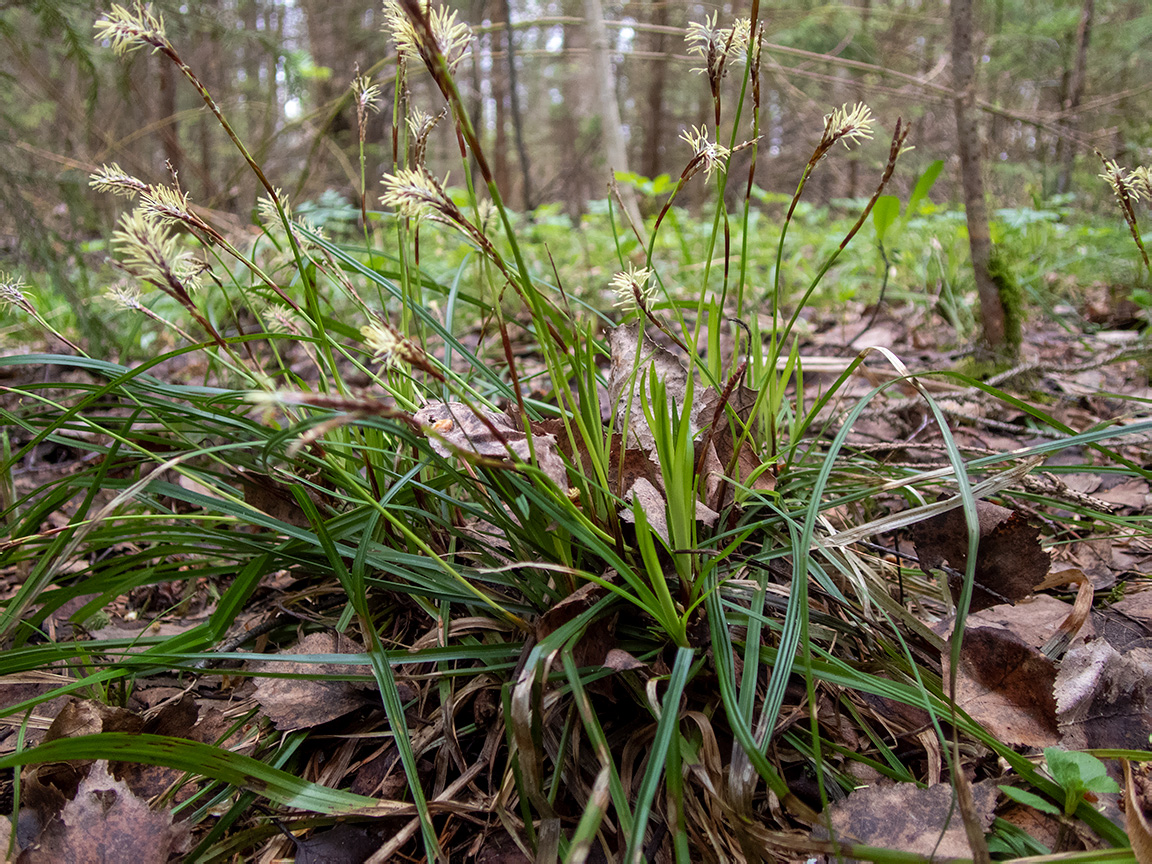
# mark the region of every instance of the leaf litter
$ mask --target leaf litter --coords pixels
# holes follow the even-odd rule
[[[1146,748],[1152,730],[1147,657],[1152,592],[1133,591],[1152,556],[1145,533],[1123,526],[1100,538],[1092,514],[1142,516],[1149,502],[1147,481],[1085,471],[1089,452],[1074,453],[1076,473],[1054,473],[1045,504],[1018,497],[976,502],[980,539],[973,599],[957,671],[957,704],[998,739],[1021,748]],[[837,838],[944,857],[969,855],[956,814],[948,824],[947,768],[932,734],[924,735],[927,715],[905,704],[863,695],[843,702],[823,700],[820,722],[825,731],[859,748],[864,740],[852,724],[833,724],[830,718],[848,705],[881,734],[912,776],[936,785],[871,782],[835,793],[829,816]],[[278,731],[309,731],[319,739],[344,723],[334,755],[306,764],[309,775],[390,799],[405,788],[394,746],[372,743],[384,730],[373,683],[258,677],[256,685],[230,678],[223,664],[213,674],[202,673],[201,692],[245,700]],[[149,809],[144,799],[162,795],[180,780],[180,772],[112,769],[94,763],[24,770],[27,807],[39,807],[40,831],[21,854],[66,854],[131,829],[173,853],[188,846],[184,831],[165,809]],[[521,471],[534,464],[553,485],[567,490],[585,458],[568,447],[553,421],[527,423],[513,412],[433,402],[411,415],[434,451],[471,469]],[[427,663],[423,674],[400,683],[430,795],[444,794],[455,771],[476,781],[490,771],[500,744],[498,678],[480,679],[480,686],[456,688],[450,708],[428,697],[440,686]],[[779,484],[751,450],[739,445],[758,394],[738,383],[726,395],[703,387],[692,420],[701,479],[695,517],[704,526],[738,514],[733,492],[742,486],[769,493]],[[879,560],[889,567],[916,560],[924,582],[904,568],[901,579],[917,595],[911,605],[948,640],[948,624],[967,564],[967,529],[960,509],[880,539]],[[219,708],[198,708],[182,697],[146,720],[146,710],[79,711],[92,700],[58,706],[47,735],[155,728],[216,743],[231,728]],[[928,471],[943,463],[941,442],[920,410],[883,396],[893,404],[849,432],[847,446]],[[625,502],[638,499],[657,527],[668,502],[643,412],[613,416],[617,437],[609,439],[616,493]],[[668,384],[670,406],[682,405],[688,377],[682,360],[626,327],[610,333],[610,390],[640,403],[645,370],[652,369]],[[660,658],[638,659],[632,650],[635,622],[625,616],[577,642],[578,664],[654,684],[669,669]],[[292,662],[292,655],[363,654],[363,643],[341,635],[311,633],[240,671],[322,677],[363,677],[367,666]],[[965,410],[962,400],[950,417],[961,450],[974,456],[1037,443],[1021,414]],[[1054,568],[1079,567],[1099,607],[1069,635],[1063,650],[1052,657],[1045,649],[1073,614],[1073,604],[1036,590]],[[352,826],[287,842],[300,860],[335,860],[343,847],[360,848],[346,860],[364,860],[386,840],[369,829]],[[701,752],[688,767],[688,784],[703,794],[691,798],[685,815],[695,832],[710,834],[720,816],[703,803],[723,787],[722,757]],[[1108,401],[1094,396],[1104,384],[1121,393],[1125,384],[1101,377],[1073,387],[1085,408],[1055,407],[1052,413],[1082,429],[1099,422],[1125,423]],[[478,860],[521,860],[520,846],[493,824],[460,834]],[[535,638],[543,640],[603,596],[603,588],[586,585],[538,619]],[[966,766],[977,775],[976,813],[985,831],[997,802],[992,781],[1012,780],[1013,772],[993,768],[985,753]],[[282,493],[271,497],[237,478],[254,506],[299,529],[309,523]],[[389,644],[414,645],[422,639],[418,613],[411,609],[392,620]],[[278,621],[288,582],[257,594],[253,608]],[[486,811],[498,787],[455,788],[457,800]],[[1034,810],[1001,803],[998,813],[1045,831]],[[788,693],[782,716],[807,723],[803,694]],[[1031,372],[1034,385],[1068,391],[1059,373]],[[544,736],[555,736],[561,715],[546,710],[539,720]],[[1145,800],[1135,780],[1125,784],[1128,810]],[[1144,457],[1145,446],[1128,441],[1117,449],[1124,458]],[[474,742],[458,736],[461,716],[482,736]],[[86,838],[73,836],[80,817],[99,828]],[[944,682],[950,674],[947,649],[934,658]],[[1060,841],[1083,846],[1102,842],[1089,833]],[[130,603],[110,606],[115,624],[122,625]],[[601,687],[591,698],[612,701],[620,693]],[[688,705],[709,703],[705,692],[690,691]],[[776,824],[800,827],[776,806]],[[336,623],[324,610],[299,617]],[[860,515],[851,505],[843,511],[846,526]],[[595,764],[581,755],[576,763],[594,774]],[[813,614],[835,609],[815,598]],[[1122,583],[1126,589],[1110,598],[1103,591]],[[632,768],[625,788],[634,789],[639,775]],[[793,788],[802,788],[801,774],[788,773]],[[878,811],[910,818],[875,820]],[[431,632],[432,644],[443,644],[447,634]],[[170,685],[141,681],[143,691]],[[626,521],[633,511],[622,506],[616,516]],[[784,837],[760,838],[768,849]],[[785,767],[794,755],[778,750]],[[192,783],[170,801],[195,791]],[[774,586],[788,596],[787,579]],[[730,861],[746,855],[732,846]]]

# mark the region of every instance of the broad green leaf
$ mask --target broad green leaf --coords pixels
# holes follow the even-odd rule
[[[944,165],[943,160],[936,160],[928,166],[918,179],[910,196],[905,214],[906,219],[916,215],[917,210],[921,202],[925,198],[943,169]]]
[[[1108,776],[1106,767],[1100,760],[1090,754],[1078,751],[1066,751],[1059,748],[1049,747],[1044,752],[1049,771],[1056,782],[1068,792],[1119,792],[1118,783]]]
[[[883,243],[887,231],[900,214],[900,200],[894,195],[882,195],[877,200],[872,213],[873,222],[878,242]]]

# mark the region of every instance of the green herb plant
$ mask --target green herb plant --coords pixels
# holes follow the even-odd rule
[[[1091,754],[1079,751],[1069,751],[1054,747],[1044,749],[1045,762],[1049,773],[1063,794],[1063,808],[1059,808],[1032,792],[1009,786],[1002,786],[1001,790],[1010,798],[1051,815],[1073,816],[1080,804],[1087,795],[1118,793],[1120,789],[1116,781],[1107,774],[1107,769],[1103,762]]]

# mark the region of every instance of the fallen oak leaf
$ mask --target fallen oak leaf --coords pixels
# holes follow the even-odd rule
[[[638,447],[648,453],[654,453],[656,448],[654,436],[646,421],[642,404],[642,393],[650,397],[647,391],[650,370],[655,370],[656,376],[664,385],[668,405],[654,407],[656,411],[671,409],[678,414],[686,396],[688,387],[688,371],[676,355],[651,340],[637,323],[621,325],[610,331],[608,339],[611,359],[609,378],[609,390],[610,404],[615,406],[616,425],[625,435],[626,450]]]
[[[951,786],[945,783],[919,789],[914,783],[900,783],[890,786],[871,786],[857,789],[842,800],[831,805],[829,816],[837,840],[859,842],[868,846],[895,849],[941,860],[972,857],[959,811],[953,807]],[[998,791],[994,783],[983,781],[972,786],[975,813],[985,831],[992,825]],[[828,840],[827,830],[822,823],[810,834],[813,840]]]
[[[314,727],[335,719],[373,701],[368,692],[374,685],[327,679],[332,675],[363,674],[364,667],[331,663],[285,662],[253,661],[249,664],[251,671],[313,675],[322,679],[257,678],[255,698],[280,731],[291,731]],[[364,650],[362,646],[341,634],[311,633],[290,649],[279,653],[283,656],[322,654],[361,654]]]
[[[598,583],[588,582],[552,606],[536,619],[535,625],[537,642],[542,641],[558,629],[590,609],[609,592]],[[603,663],[608,652],[613,649],[615,642],[615,618],[611,617],[597,626],[588,628],[574,646],[574,655],[578,666],[599,665]]]
[[[976,626],[965,629],[956,681],[955,703],[999,739],[1009,744],[1042,747],[1058,744],[1057,705],[1053,692],[1057,671],[1054,663],[1012,631],[997,626]],[[942,655],[944,680],[949,678],[949,654],[946,650]]]
[[[722,394],[710,387],[702,397],[696,411],[696,423],[705,433],[703,440],[697,445],[697,472],[703,479],[702,486],[705,492],[705,499],[720,510],[726,502],[723,490],[734,482],[758,491],[770,491],[775,488],[776,478],[757,456],[752,445],[756,431],[755,423],[749,429],[748,424],[759,393],[743,385],[742,380],[746,363],[731,376]],[[735,416],[738,422],[733,424],[730,414]]]

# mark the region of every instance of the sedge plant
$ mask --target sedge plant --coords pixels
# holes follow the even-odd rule
[[[50,742],[0,759],[7,766],[105,755],[186,772],[196,794],[165,799],[194,826],[196,860],[215,860],[283,842],[261,798],[306,829],[319,817],[405,820],[376,853],[449,861],[464,821],[507,833],[539,860],[588,861],[595,846],[611,860],[639,861],[665,841],[674,860],[756,860],[853,788],[853,759],[908,781],[892,740],[868,726],[869,756],[837,747],[812,706],[806,723],[781,722],[797,675],[808,707],[830,698],[862,718],[857,692],[913,706],[978,738],[982,730],[953,711],[945,690],[903,638],[911,614],[892,600],[881,563],[849,542],[838,545],[828,509],[851,510],[883,486],[924,507],[924,487],[952,478],[965,491],[967,462],[953,444],[950,475],[891,469],[845,454],[847,431],[879,389],[855,406],[846,425],[826,436],[827,409],[863,356],[814,402],[808,398],[795,322],[892,180],[908,131],[898,120],[874,195],[812,280],[793,289],[782,270],[790,223],[811,176],[837,147],[866,143],[878,122],[862,104],[829,112],[779,229],[771,284],[758,286],[748,265],[764,27],[754,2],[751,17],[722,27],[716,16],[688,30],[688,49],[701,59],[714,110],[711,125],[684,132],[689,157],[638,253],[610,282],[620,304],[610,311],[566,293],[559,270],[534,270],[455,79],[471,36],[450,11],[415,0],[386,3],[386,26],[396,49],[393,158],[374,213],[361,181],[362,245],[336,241],[292,212],[147,6],[114,6],[96,28],[119,54],[147,47],[178,65],[250,168],[262,196],[259,243],[243,249],[197,212],[178,183],[147,183],[110,164],[92,176],[92,186],[136,201],[114,238],[120,268],[184,316],[169,323],[145,296],[117,287],[122,304],[163,322],[178,346],[134,368],[80,356],[5,358],[3,365],[79,368],[88,378],[61,391],[28,386],[37,411],[0,410],[21,439],[5,450],[5,472],[48,440],[83,453],[74,472],[4,504],[4,561],[30,574],[0,619],[8,643],[0,675],[65,664],[72,679],[4,710],[11,718],[57,696],[145,686],[154,674],[262,676],[283,657],[247,643],[245,609],[265,610],[271,644],[289,644],[301,619],[356,639],[363,653],[343,657],[378,698],[352,729],[340,729],[342,765],[379,757],[398,764],[405,780],[388,801],[344,789],[344,776],[314,773],[321,744],[305,731],[283,732],[256,712],[244,716],[242,744],[105,733]],[[176,634],[99,641],[53,636],[53,612],[76,599],[80,621],[125,596],[165,597],[170,603],[143,608],[159,622],[205,595],[205,620]],[[681,284],[657,240],[678,193],[691,181],[717,188],[703,267]],[[438,121],[451,125],[460,149],[462,189],[427,167],[427,138]],[[742,209],[733,217],[723,204],[733,152],[753,152]],[[463,249],[451,280],[434,279],[420,257],[428,240]],[[207,379],[197,384],[167,382],[153,372],[195,357],[207,358]],[[362,135],[381,91],[359,74],[352,85]],[[409,78],[423,69],[436,86],[438,105],[413,105]],[[906,860],[893,852],[834,842],[830,852],[875,861]],[[798,794],[792,765],[816,777],[816,797]],[[727,111],[725,73],[744,69],[735,106]],[[532,339],[531,365],[512,345],[517,330]],[[847,642],[869,660],[855,665],[836,653]],[[256,330],[225,310],[254,309]],[[41,528],[57,510],[69,514],[62,528]],[[332,600],[324,614],[304,613],[319,596]],[[268,587],[276,578],[292,581],[290,597]],[[752,136],[737,133],[750,101]],[[1000,745],[1019,772],[1029,763]]]

